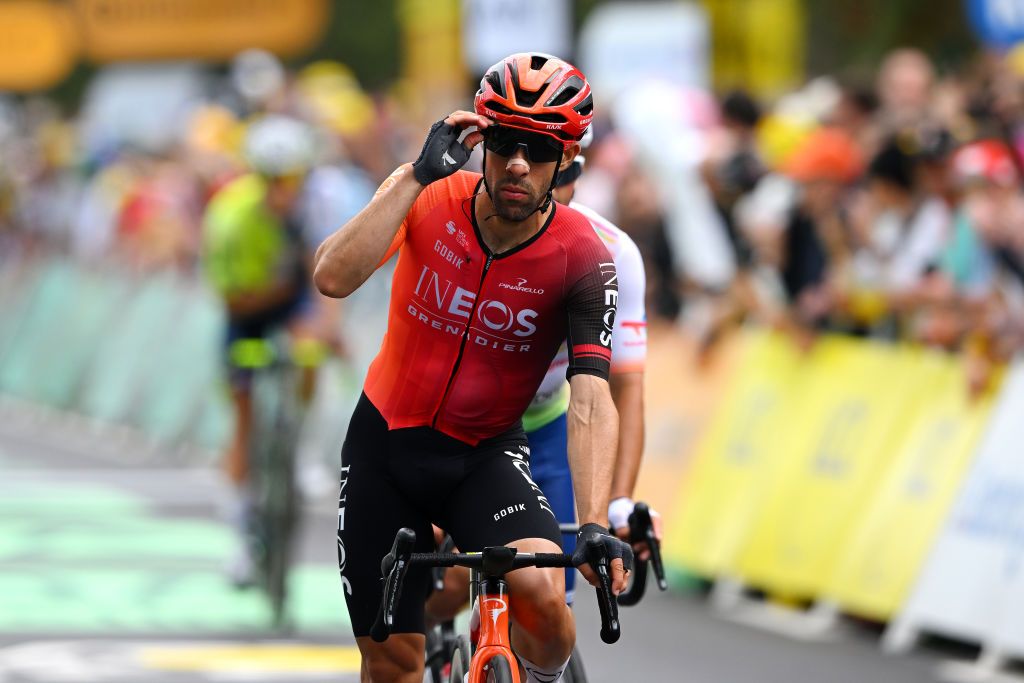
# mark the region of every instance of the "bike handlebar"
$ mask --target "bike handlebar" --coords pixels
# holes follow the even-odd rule
[[[652,565],[659,588],[662,592],[667,589],[667,582],[665,578],[664,567],[660,550],[660,543],[655,534],[649,506],[642,502],[637,502],[628,520],[630,529],[629,539],[631,543],[646,542],[650,551],[650,560],[637,560],[631,584],[617,599],[619,605],[626,606],[635,606],[643,596],[646,588],[647,578],[647,567],[648,561]]]
[[[375,642],[383,642],[389,637],[405,576],[410,566],[443,567],[459,566],[478,569],[487,577],[500,578],[510,571],[527,567],[573,567],[572,556],[561,553],[518,553],[515,549],[502,546],[489,547],[478,553],[412,553],[416,538],[414,530],[403,528],[397,532],[391,551],[382,559],[381,567],[384,580],[384,590],[376,620],[369,633]],[[600,586],[596,589],[602,622],[601,639],[610,645],[618,640],[621,633],[617,605],[612,595],[609,562],[604,546],[598,541],[591,541],[588,545],[589,563],[599,578]]]

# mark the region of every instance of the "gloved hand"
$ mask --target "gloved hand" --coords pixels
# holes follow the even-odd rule
[[[629,516],[633,511],[635,503],[632,499],[625,497],[619,497],[610,502],[608,510],[608,517],[611,530],[621,537],[620,530],[624,528],[628,529],[629,523]]]
[[[633,564],[633,552],[628,544],[610,534],[608,529],[596,523],[586,523],[578,530],[576,547],[573,553],[573,563],[577,568],[587,564],[589,560],[587,545],[590,540],[597,540],[604,546],[609,560],[622,559],[624,571],[631,571]]]
[[[636,504],[632,499],[625,497],[615,498],[610,502],[608,511],[609,523],[614,534],[623,541],[632,542],[636,540],[631,538],[631,517]],[[662,518],[656,510],[649,508],[654,533],[658,541],[662,541]],[[646,560],[650,558],[650,551],[645,540],[633,543],[634,554],[641,560]]]
[[[449,124],[444,119],[433,124],[428,133],[419,157],[413,163],[413,175],[421,185],[425,186],[451,175],[464,166],[469,159],[472,148],[458,141],[463,129],[457,125]]]

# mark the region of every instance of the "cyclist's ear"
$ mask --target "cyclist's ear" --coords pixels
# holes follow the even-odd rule
[[[576,157],[580,153],[582,148],[579,143],[574,143],[564,148],[562,159],[559,166],[559,171],[564,171],[570,166]]]

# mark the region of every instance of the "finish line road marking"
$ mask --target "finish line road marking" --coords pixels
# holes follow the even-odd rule
[[[0,681],[16,683],[107,683],[145,680],[171,683],[203,681],[244,683],[286,680],[352,682],[358,681],[360,659],[357,647],[273,642],[251,643],[196,641],[125,641],[68,640],[31,642],[0,648]]]
[[[206,672],[240,672],[249,671],[279,673],[316,673],[333,674],[359,671],[360,659],[357,647],[348,647],[278,643],[255,644],[184,644],[176,643],[159,646],[147,646],[139,649],[140,659],[147,668],[156,670]]]

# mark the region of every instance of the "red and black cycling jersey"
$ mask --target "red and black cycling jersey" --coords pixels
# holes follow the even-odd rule
[[[495,255],[485,246],[476,223],[473,202],[482,182],[479,174],[462,171],[428,186],[414,202],[384,260],[400,249],[392,284],[388,328],[379,353],[371,365],[363,389],[392,429],[426,425],[472,445],[514,426],[528,406],[562,341],[567,341],[570,355],[567,377],[582,373],[607,378],[618,287],[613,259],[585,216],[554,202],[548,220],[538,233],[513,249]]]

